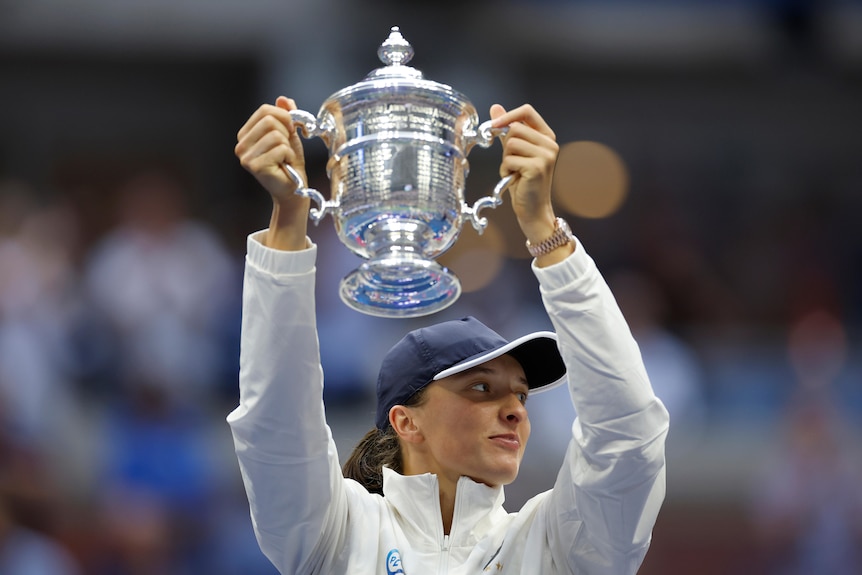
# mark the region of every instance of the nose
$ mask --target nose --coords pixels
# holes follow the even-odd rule
[[[505,398],[501,410],[501,417],[510,424],[516,424],[528,420],[528,414],[524,404],[516,393],[510,393]]]

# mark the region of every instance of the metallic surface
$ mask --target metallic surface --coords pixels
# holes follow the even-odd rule
[[[466,157],[474,146],[489,147],[496,137],[504,135],[506,129],[492,129],[489,122],[479,125],[475,108],[465,97],[448,86],[424,79],[419,71],[405,65],[414,52],[395,27],[377,53],[386,66],[372,72],[362,81],[339,91],[325,101],[316,117],[300,109],[290,113],[305,137],[320,137],[329,148],[328,174],[332,188],[329,201],[318,190],[308,189],[295,169],[285,166],[298,188],[296,193],[311,198],[316,205],[309,215],[316,224],[328,213],[332,214],[340,241],[366,261],[342,281],[339,294],[347,305],[364,313],[386,317],[414,317],[434,313],[452,304],[461,293],[460,283],[452,273],[432,260],[454,244],[466,218],[481,234],[488,222],[478,214],[481,210],[498,205],[511,177],[503,178],[492,193],[468,207],[464,200],[465,181],[470,168]]]

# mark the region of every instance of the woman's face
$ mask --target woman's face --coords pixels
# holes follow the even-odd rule
[[[517,360],[510,356],[504,355],[461,373],[453,375],[430,384],[426,389],[425,400],[418,406],[410,408],[419,439],[411,444],[411,469],[404,469],[407,474],[433,473],[455,482],[462,476],[493,486],[509,484],[516,478],[531,428],[525,404],[529,389],[523,369]]]

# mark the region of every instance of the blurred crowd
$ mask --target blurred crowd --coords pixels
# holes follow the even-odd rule
[[[48,198],[23,182],[4,182],[0,191],[0,514],[0,572],[5,575],[273,573],[256,547],[223,420],[236,394],[241,259],[229,253],[214,230],[188,216],[180,181],[165,171],[149,170],[134,174],[118,189],[114,223],[110,230],[85,250],[77,213],[60,198]]]

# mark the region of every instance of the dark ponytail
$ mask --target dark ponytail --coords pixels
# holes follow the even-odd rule
[[[371,493],[383,495],[383,486],[382,467],[386,466],[399,473],[403,473],[403,462],[399,437],[390,424],[383,431],[375,427],[366,434],[359,442],[343,466],[342,471],[344,477],[355,480],[362,485]],[[417,406],[424,402],[424,387],[412,395],[403,405],[409,407]]]

